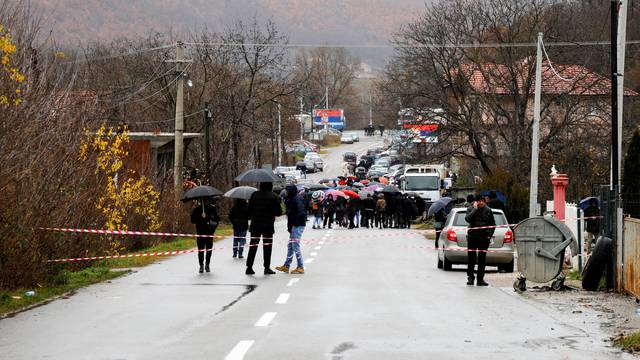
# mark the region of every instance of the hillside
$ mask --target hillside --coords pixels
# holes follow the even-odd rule
[[[53,28],[56,39],[61,43],[70,44],[85,43],[92,40],[107,40],[124,36],[144,35],[154,31],[165,32],[171,30],[178,33],[200,29],[204,27],[214,30],[219,30],[239,19],[247,20],[255,16],[262,20],[271,19],[277,23],[282,30],[289,34],[292,42],[306,43],[379,44],[387,43],[394,31],[414,18],[424,6],[424,0],[297,0],[293,1],[277,0],[192,0],[188,1],[172,0],[30,0],[43,13],[45,26]],[[353,51],[367,61],[379,66],[390,50],[371,50],[361,49]]]

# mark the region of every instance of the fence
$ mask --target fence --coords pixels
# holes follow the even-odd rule
[[[623,250],[623,289],[640,299],[640,219],[630,218],[625,218],[624,223]]]

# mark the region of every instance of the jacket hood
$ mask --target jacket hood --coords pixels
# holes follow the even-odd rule
[[[296,186],[292,184],[288,184],[285,189],[288,197],[290,197],[294,196],[297,192],[298,191]]]

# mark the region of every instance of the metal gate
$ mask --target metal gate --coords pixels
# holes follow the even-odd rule
[[[638,298],[640,298],[640,219],[626,218],[624,221],[624,235],[623,254],[624,268],[623,287],[624,289]]]

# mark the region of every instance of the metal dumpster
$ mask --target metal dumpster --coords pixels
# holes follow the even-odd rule
[[[563,265],[565,249],[570,245],[572,254],[577,254],[578,249],[577,243],[571,230],[561,221],[549,215],[534,217],[521,221],[514,229],[518,259],[518,277],[514,284],[514,290],[519,291],[526,291],[526,279],[539,283],[545,283],[555,279],[551,286],[555,290],[563,289],[565,277],[563,273],[559,278]]]

